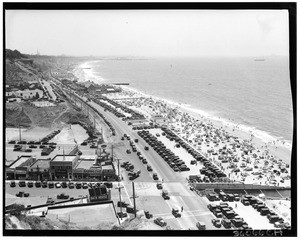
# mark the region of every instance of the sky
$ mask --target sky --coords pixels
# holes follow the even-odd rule
[[[282,10],[109,10],[84,10],[80,11],[68,10],[5,10],[5,28],[6,48],[29,54],[35,54],[38,50],[40,54],[46,55],[97,56],[128,56],[151,57],[159,56],[166,57],[244,56],[288,55],[289,34],[288,25],[288,10]]]

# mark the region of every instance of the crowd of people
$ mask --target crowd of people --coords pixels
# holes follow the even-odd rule
[[[193,147],[222,169],[230,179],[239,182],[278,186],[290,186],[290,166],[283,160],[271,154],[267,144],[258,147],[253,144],[254,134],[250,131],[248,139],[240,139],[233,133],[240,129],[238,125],[234,126],[229,134],[226,124],[220,127],[216,127],[211,120],[204,116],[194,117],[181,109],[180,104],[170,103],[163,100],[151,97],[135,92],[124,90],[120,93],[109,94],[106,96],[141,113],[149,119],[153,121],[153,116],[163,116],[159,123],[166,126],[173,131]]]

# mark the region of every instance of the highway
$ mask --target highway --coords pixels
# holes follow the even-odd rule
[[[135,170],[141,170],[141,175],[134,181],[136,185],[136,194],[139,196],[136,200],[137,209],[147,210],[156,217],[162,217],[168,224],[172,228],[186,230],[190,228],[196,228],[196,223],[200,221],[205,223],[207,229],[217,229],[212,225],[211,221],[214,217],[211,212],[207,209],[207,204],[206,200],[190,190],[187,182],[180,172],[174,172],[169,166],[154,150],[150,145],[148,152],[143,148],[148,145],[137,133],[137,131],[132,130],[132,126],[130,126],[112,113],[108,111],[104,111],[104,108],[92,101],[81,105],[85,108],[89,105],[101,113],[112,125],[115,130],[115,136],[106,136],[110,143],[114,144],[114,156],[119,159],[121,164],[124,161],[128,161],[135,165]],[[147,159],[148,164],[152,166],[154,172],[158,174],[159,180],[157,181],[153,180],[152,173],[147,171],[146,165],[141,162],[135,152],[126,153],[126,149],[131,149],[129,142],[126,138],[121,140],[125,133],[130,136],[131,140],[138,139],[138,143],[135,143],[137,150]],[[131,181],[128,180],[125,169],[121,168],[121,171],[123,179],[122,183],[124,186],[122,197],[125,192],[129,203],[131,202],[132,190]],[[163,178],[163,188],[169,192],[170,200],[164,200],[161,195],[162,190],[156,189],[156,182],[160,182]],[[97,119],[102,122],[102,126],[96,125],[98,131],[102,127],[108,128],[100,116],[96,114],[90,108],[89,115],[91,119]],[[183,206],[182,218],[175,218],[171,212],[173,207],[181,210]],[[80,97],[76,96],[76,105],[81,106]],[[73,102],[75,97],[72,95]]]

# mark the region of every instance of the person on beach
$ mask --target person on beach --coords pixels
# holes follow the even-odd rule
[[[183,205],[181,208],[181,212],[183,212]]]

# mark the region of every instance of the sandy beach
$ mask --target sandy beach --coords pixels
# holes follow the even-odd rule
[[[224,121],[218,120],[207,115],[193,111],[186,107],[171,101],[150,96],[135,90],[128,87],[122,87],[123,91],[119,93],[106,94],[107,97],[144,115],[150,121],[155,116],[160,115],[164,119],[163,124],[169,128],[193,147],[222,169],[232,181],[279,186],[290,186],[290,174],[291,148],[287,144],[283,144],[280,140],[266,142],[266,140],[257,137],[255,132],[251,131],[246,131],[242,127],[228,123],[224,125]],[[184,156],[184,153],[178,155]]]

